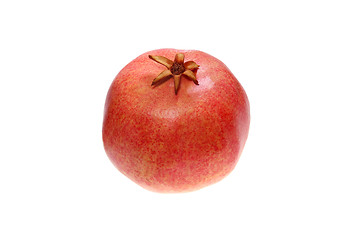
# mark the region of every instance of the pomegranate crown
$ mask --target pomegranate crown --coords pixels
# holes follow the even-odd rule
[[[161,64],[167,67],[167,69],[161,72],[152,82],[151,86],[158,86],[163,83],[172,78],[174,79],[174,83],[175,93],[177,95],[180,85],[180,81],[183,76],[192,81],[197,85],[199,85],[196,76],[196,70],[200,67],[193,61],[188,61],[184,63],[184,53],[177,53],[175,57],[174,61],[162,56],[149,55],[149,58],[160,64]]]

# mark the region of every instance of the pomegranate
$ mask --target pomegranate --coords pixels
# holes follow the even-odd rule
[[[123,68],[112,82],[106,98],[102,133],[105,150],[109,158],[117,169],[136,183],[148,190],[165,193],[194,191],[219,181],[229,174],[234,168],[241,154],[248,135],[250,119],[248,98],[243,88],[231,72],[221,61],[210,55],[200,51],[192,50],[160,49],[142,54]]]

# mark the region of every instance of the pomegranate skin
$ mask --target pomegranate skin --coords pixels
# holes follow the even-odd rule
[[[219,60],[210,55],[200,51],[193,50],[159,49],[142,54],[122,69],[111,84],[106,98],[102,133],[105,150],[109,158],[117,169],[130,179],[144,188],[152,191],[166,193],[194,191],[219,181],[229,174],[234,168],[241,154],[248,136],[250,120],[249,101],[243,88],[228,68]],[[150,86],[154,78],[167,68],[149,59],[149,55],[164,56],[172,61],[177,53],[183,53],[186,61],[193,61],[199,65],[196,75],[199,85],[183,77],[177,95],[174,92],[174,83],[173,78],[156,87]]]

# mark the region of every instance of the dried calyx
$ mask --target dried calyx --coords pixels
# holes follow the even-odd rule
[[[199,85],[194,72],[199,66],[193,61],[189,61],[184,63],[184,54],[180,53],[177,53],[174,61],[171,60],[162,56],[159,56],[149,55],[149,58],[167,67],[167,70],[162,71],[153,81],[151,85],[153,86],[157,86],[163,83],[169,79],[173,77],[174,79],[175,93],[176,95],[179,89],[181,76],[185,76],[187,78],[191,80],[197,85]]]

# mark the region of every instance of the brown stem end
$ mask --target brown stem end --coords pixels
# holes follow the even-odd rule
[[[149,55],[149,58],[158,63],[164,65],[168,69],[161,72],[153,81],[151,85],[153,86],[157,86],[163,83],[172,77],[174,80],[175,94],[177,95],[180,87],[181,77],[183,76],[194,82],[194,84],[199,85],[198,80],[197,82],[195,70],[200,67],[193,61],[189,61],[184,63],[184,59],[185,57],[183,53],[177,53],[175,57],[174,61],[171,60],[162,56]]]

